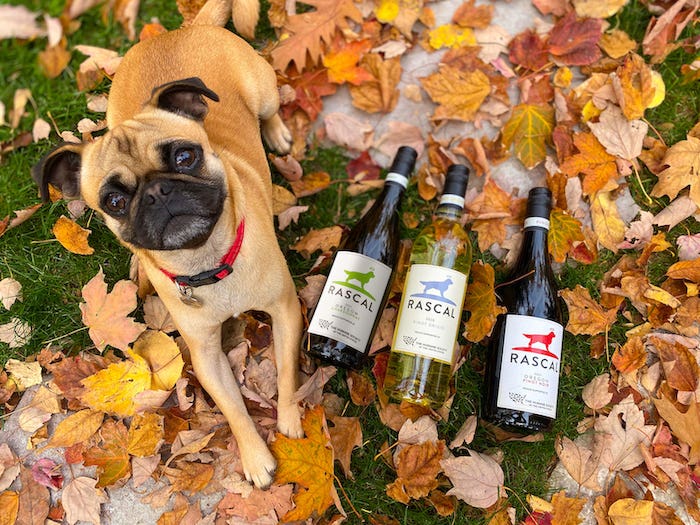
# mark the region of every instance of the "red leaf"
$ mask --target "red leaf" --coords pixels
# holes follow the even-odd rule
[[[602,34],[602,21],[598,19],[584,19],[578,20],[573,10],[553,27],[549,41],[549,52],[556,57],[558,62],[568,65],[589,65],[601,58],[602,54],[598,44]]]

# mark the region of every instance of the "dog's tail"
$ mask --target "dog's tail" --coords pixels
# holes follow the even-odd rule
[[[193,22],[194,25],[206,25],[225,26],[231,17],[236,30],[240,35],[249,40],[254,38],[255,29],[258,22],[260,5],[258,0],[208,0],[196,16]]]

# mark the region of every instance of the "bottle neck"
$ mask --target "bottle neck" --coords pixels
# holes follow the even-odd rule
[[[440,218],[452,220],[460,220],[464,209],[464,200],[463,196],[455,195],[447,193],[441,196],[439,204],[435,214],[436,218]]]
[[[538,221],[544,220],[539,218],[533,218],[538,220],[533,222],[540,225],[526,225],[523,234],[523,239],[520,252],[516,264],[516,268],[524,268],[522,267],[537,268],[549,264],[548,239],[549,227],[544,227],[544,223]]]

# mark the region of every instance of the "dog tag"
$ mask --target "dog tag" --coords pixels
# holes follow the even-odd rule
[[[176,283],[178,290],[180,293],[180,300],[186,305],[198,308],[202,306],[202,302],[193,295],[192,287],[183,285]]]

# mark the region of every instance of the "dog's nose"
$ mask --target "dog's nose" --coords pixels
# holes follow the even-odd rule
[[[173,185],[171,181],[165,180],[160,180],[149,183],[149,185],[144,191],[145,196],[149,204],[153,204],[160,200],[171,193],[173,189]]]

